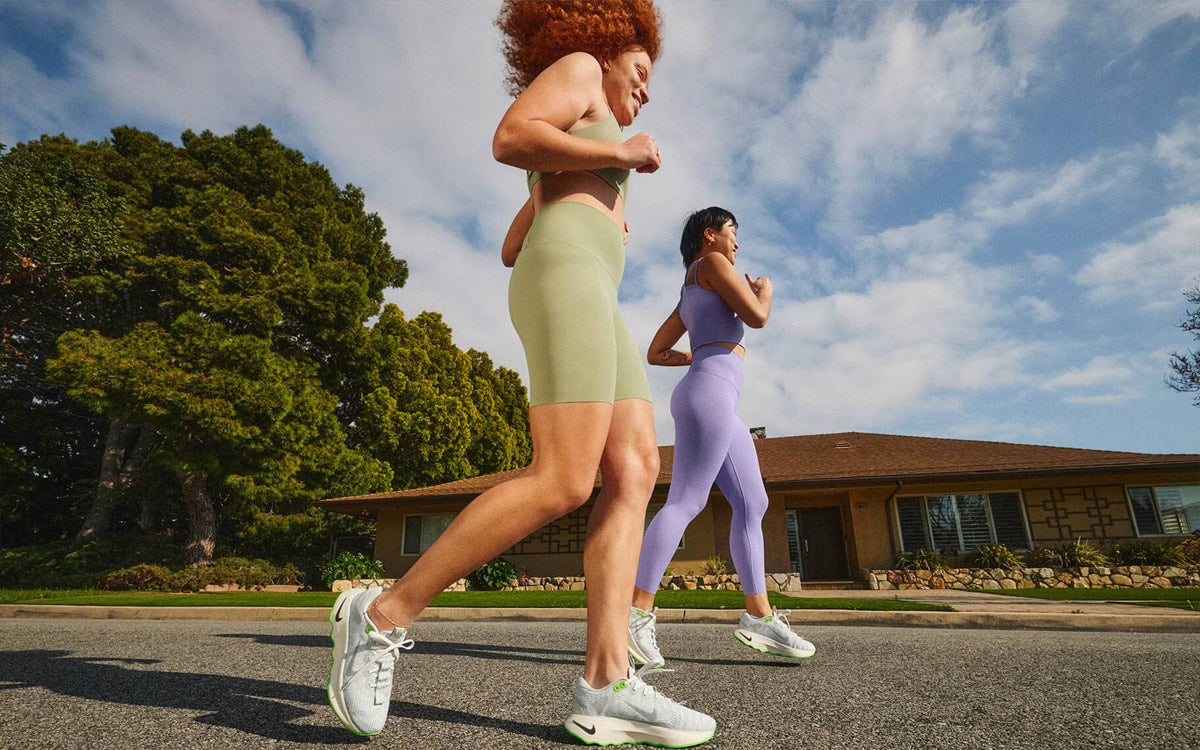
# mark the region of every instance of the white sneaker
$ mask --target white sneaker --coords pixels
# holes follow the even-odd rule
[[[627,744],[649,744],[672,748],[689,747],[707,742],[715,733],[716,723],[712,717],[689,708],[664,696],[637,676],[632,668],[628,676],[599,689],[592,688],[581,676],[576,680],[573,691],[572,712],[563,724],[567,731],[585,744],[602,745]]]
[[[733,635],[741,643],[760,652],[794,658],[809,658],[815,653],[815,646],[792,631],[786,618],[792,611],[773,609],[773,614],[761,618],[755,617],[746,612],[741,615],[740,628]]]
[[[647,670],[661,668],[665,663],[656,641],[656,629],[657,607],[649,612],[631,606],[628,624],[629,639],[628,648],[631,659],[638,664],[643,665],[639,672],[643,673]]]
[[[375,735],[381,732],[387,719],[393,681],[393,669],[400,649],[411,650],[414,642],[405,638],[406,629],[396,628],[389,633],[380,632],[365,613],[369,604],[383,592],[380,588],[346,590],[338,597],[330,614],[333,655],[327,691],[330,703],[336,716],[347,729],[358,735]]]

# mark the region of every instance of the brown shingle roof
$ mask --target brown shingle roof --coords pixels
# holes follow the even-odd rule
[[[839,486],[901,482],[1029,477],[1071,471],[1112,471],[1164,469],[1193,471],[1200,482],[1200,454],[1145,454],[982,441],[846,432],[840,433],[760,439],[755,442],[765,484],[771,489]],[[467,500],[523,471],[518,469],[422,488],[327,500],[320,504],[328,510],[349,510],[388,505],[396,501]],[[669,485],[673,446],[660,446],[661,468],[657,483],[660,489]]]

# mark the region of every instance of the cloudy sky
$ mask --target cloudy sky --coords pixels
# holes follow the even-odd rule
[[[666,43],[651,83],[651,102],[628,132],[649,131],[661,146],[664,167],[656,174],[634,176],[627,215],[632,231],[622,297],[626,320],[643,346],[675,305],[682,273],[676,238],[686,212],[715,203],[733,210],[740,222],[739,268],[775,281],[773,315],[765,329],[750,332],[742,417],[775,436],[856,430],[1152,452],[1200,452],[1200,411],[1164,384],[1170,352],[1197,346],[1178,326],[1188,306],[1181,293],[1200,279],[1200,2],[865,3],[715,2],[662,2]],[[11,144],[59,131],[79,140],[103,139],[114,125],[132,124],[177,142],[184,129],[227,133],[242,124],[265,123],[284,142],[329,167],[336,181],[360,185],[388,228],[393,251],[411,264],[409,285],[387,295],[410,316],[427,309],[442,312],[460,346],[479,348],[526,376],[522,351],[509,322],[499,245],[512,214],[525,199],[523,174],[490,158],[491,133],[507,105],[494,2],[267,2],[210,0],[75,2],[0,0],[0,142]],[[667,400],[683,370],[651,367],[660,443],[674,440]]]

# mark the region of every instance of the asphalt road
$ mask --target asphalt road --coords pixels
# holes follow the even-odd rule
[[[329,664],[327,626],[317,623],[252,623],[45,620],[0,620],[0,746],[7,748],[286,748],[362,745],[409,749],[578,747],[559,725],[569,706],[569,685],[581,669],[585,633],[577,623],[431,623],[414,627],[417,649],[401,656],[388,729],[375,740],[360,740],[342,729],[326,704],[324,685]],[[719,727],[710,748],[911,748],[997,749],[1200,748],[1200,638],[1193,634],[1141,634],[825,627],[802,631],[819,646],[817,655],[808,661],[774,660],[737,645],[727,625],[660,625],[660,645],[676,671],[653,680],[666,693],[716,716]]]

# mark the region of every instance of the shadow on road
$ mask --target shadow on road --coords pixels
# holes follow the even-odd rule
[[[74,656],[68,651],[54,650],[0,651],[0,691],[40,687],[62,695],[133,706],[181,709],[202,712],[194,721],[233,729],[266,738],[308,744],[358,744],[367,739],[354,736],[335,723],[329,726],[293,723],[318,713],[290,704],[294,703],[320,706],[331,722],[337,722],[329,711],[324,687],[213,674],[157,671],[151,668],[159,660]],[[391,709],[392,716],[415,718],[495,728],[518,735],[561,740],[566,735],[560,726],[531,724],[407,702],[393,702]]]
[[[442,641],[429,641],[417,639],[414,652],[427,655],[521,661],[525,663],[564,664],[582,664],[585,652],[581,650],[548,649],[490,644],[482,644]],[[329,636],[299,635],[281,635],[254,633],[232,633],[215,636],[225,638],[242,638],[262,644],[290,647],[306,647],[330,649],[331,643]]]

